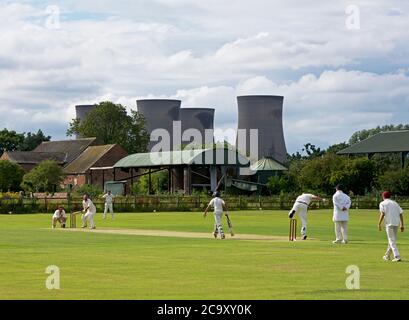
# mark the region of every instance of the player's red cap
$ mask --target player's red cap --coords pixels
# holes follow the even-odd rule
[[[391,197],[391,193],[389,191],[385,191],[382,193],[382,197],[386,199],[392,198]]]

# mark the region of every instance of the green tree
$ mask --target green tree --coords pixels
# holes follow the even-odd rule
[[[41,129],[40,129],[36,132],[38,133],[33,133],[29,132],[25,134],[24,139],[20,144],[18,147],[18,150],[23,151],[30,151],[34,150],[37,146],[46,141],[50,141],[51,137],[52,136],[45,136]]]
[[[28,173],[24,175],[23,180],[21,186],[25,191],[38,192],[56,192],[63,180],[63,169],[54,160],[50,160],[43,161],[37,166]]]
[[[149,137],[145,127],[145,120],[141,114],[135,111],[131,111],[131,115],[128,115],[126,109],[121,104],[117,104],[107,101],[100,103],[92,110],[88,114],[86,119],[82,121],[78,119],[73,119],[67,131],[67,136],[78,135],[85,137],[95,137],[105,144],[119,144],[130,153],[146,152],[147,146],[149,142]]]
[[[155,194],[162,194],[168,192],[168,184],[169,180],[168,173],[167,170],[155,172],[151,174],[151,186],[152,190],[151,191]],[[132,188],[134,194],[149,194],[149,175],[147,174],[140,177],[137,183],[134,184]]]
[[[77,196],[83,196],[85,193],[93,199],[99,196],[103,193],[103,191],[99,186],[93,185],[85,184],[76,188],[75,187],[74,194]]]
[[[386,190],[392,192],[393,194],[405,196],[409,196],[409,166],[402,170],[391,170],[384,173],[380,175],[377,179],[377,187],[381,190]]]
[[[15,163],[8,161],[4,160],[0,160],[0,192],[15,191],[20,191],[20,185],[22,181],[24,175],[24,171],[21,166]]]
[[[0,131],[0,156],[5,151],[13,151],[18,150],[19,146],[23,143],[24,139],[24,134],[20,134],[14,131],[10,131],[6,129],[4,129]]]

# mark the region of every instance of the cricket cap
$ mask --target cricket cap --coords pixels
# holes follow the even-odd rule
[[[382,193],[382,197],[385,199],[390,199],[391,197],[391,193],[389,191],[385,191]]]

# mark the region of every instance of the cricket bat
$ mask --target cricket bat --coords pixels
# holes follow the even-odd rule
[[[227,222],[231,236],[234,236],[233,226],[230,218],[228,214],[226,214]]]

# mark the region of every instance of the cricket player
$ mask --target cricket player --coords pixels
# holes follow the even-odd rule
[[[52,217],[52,228],[55,229],[56,227],[57,222],[59,222],[60,223],[62,228],[65,228],[65,226],[67,219],[66,213],[63,207],[64,206],[58,206],[57,210],[54,213]]]
[[[105,199],[105,204],[103,216],[103,219],[106,219],[106,215],[109,209],[111,216],[113,221],[115,217],[114,216],[113,205],[114,197],[111,192],[109,189],[109,191],[101,197]]]
[[[344,186],[340,184],[336,186],[336,191],[333,197],[333,203],[334,207],[333,216],[333,221],[335,225],[336,240],[332,242],[335,244],[348,244],[348,232],[349,210],[351,205],[351,201],[350,197],[343,192]]]
[[[398,203],[390,199],[392,194],[386,190],[382,195],[384,201],[381,202],[379,207],[380,209],[380,214],[378,226],[379,231],[383,230],[382,229],[382,222],[385,221],[385,227],[388,240],[388,247],[384,257],[382,258],[386,261],[389,261],[392,252],[394,256],[393,262],[400,262],[401,260],[400,254],[397,247],[396,241],[399,227],[402,233],[404,229],[403,210]]]
[[[306,193],[301,194],[303,195],[298,196],[290,212],[289,213],[289,218],[292,219],[296,213],[301,220],[302,225],[301,230],[302,239],[305,240],[307,239],[307,218],[308,208],[311,202],[314,201],[320,201],[321,199],[320,197],[312,194]]]
[[[218,191],[214,193],[214,197],[209,203],[204,213],[204,217],[206,217],[208,212],[212,206],[214,209],[215,229],[213,235],[216,239],[219,233],[221,239],[225,239],[225,235],[222,226],[222,222],[223,210],[227,210],[227,207],[225,203],[221,198],[221,194]]]
[[[96,207],[88,196],[89,195],[84,195],[83,198],[83,211],[84,213],[82,217],[82,228],[86,228],[87,226],[87,221],[89,221],[91,229],[95,229],[94,216],[96,212]]]

